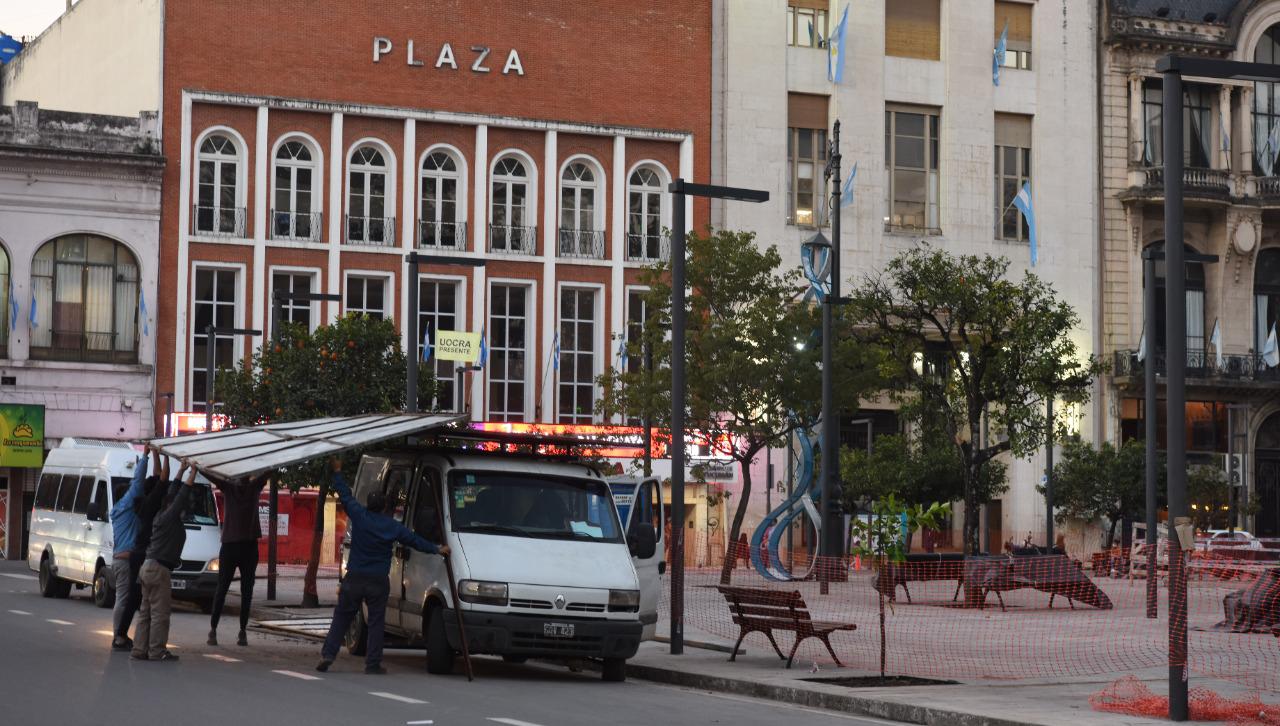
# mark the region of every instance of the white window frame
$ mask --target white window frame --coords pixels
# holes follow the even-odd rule
[[[383,213],[382,218],[393,221],[384,225],[383,238],[380,242],[371,242],[368,238],[368,224],[365,225],[365,239],[353,243],[358,246],[383,247],[396,248],[395,220],[399,217],[396,213],[399,206],[396,183],[397,179],[397,157],[387,143],[375,137],[364,137],[351,144],[347,150],[345,169],[343,180],[344,189],[343,200],[344,210],[342,230],[342,244],[349,243],[348,222],[351,215],[351,180],[353,172],[358,171],[368,174],[374,173],[374,167],[361,164],[357,170],[353,160],[356,153],[363,148],[372,147],[381,153],[385,163],[384,167],[386,178],[384,182]],[[369,219],[377,218],[368,216],[369,184],[365,184],[365,217]]]
[[[424,222],[454,223],[462,225],[464,233],[458,237],[457,251],[469,249],[469,238],[465,230],[468,220],[469,174],[465,155],[456,147],[446,143],[438,143],[430,146],[420,155],[417,165],[418,174],[417,211],[419,225]],[[456,180],[458,192],[455,201],[455,218],[451,220],[427,220],[424,216],[426,181],[429,177],[438,179],[451,178]],[[437,153],[445,153],[452,157],[457,169],[455,173],[441,172],[429,172],[424,168],[428,158]],[[420,230],[414,230],[420,238],[414,241],[415,246],[421,246]]]
[[[268,268],[267,283],[267,289],[268,320],[270,320],[270,308],[274,303],[275,282],[274,277],[277,273],[291,275],[304,275],[311,278],[310,292],[315,293],[323,292],[320,286],[321,272],[319,268],[298,266],[273,265]],[[320,302],[312,300],[305,304],[284,302],[282,306],[282,313],[281,322],[287,322],[288,318],[283,313],[288,310],[309,307],[309,327],[308,332],[314,332],[320,324],[319,310]],[[269,330],[265,333],[270,337],[274,337],[275,331]]]
[[[268,210],[268,238],[310,242],[321,242],[325,238],[324,211],[326,204],[324,193],[325,170],[323,148],[314,138],[303,132],[293,131],[281,135],[276,141],[271,151],[270,160]],[[282,163],[293,169],[311,168],[311,214],[321,214],[310,237],[276,235],[274,217],[277,187],[276,169],[282,162],[277,156],[281,147],[292,141],[302,143],[312,155],[312,161],[308,164],[288,160]],[[296,214],[296,202],[297,178],[296,171],[291,176],[293,187],[291,193],[291,214]]]
[[[593,365],[591,378],[592,400],[592,410],[587,420],[563,421],[561,415],[577,416],[576,412],[565,414],[560,408],[560,392],[562,385],[566,385],[562,378],[564,367],[560,366],[560,371],[556,376],[554,398],[556,422],[577,424],[596,423],[601,420],[594,409],[602,394],[602,390],[596,380],[602,373],[605,367],[602,361],[606,361],[612,366],[610,346],[605,344],[604,299],[606,292],[604,284],[577,282],[557,283],[555,299],[556,331],[561,331],[561,326],[564,321],[561,296],[566,290],[589,291],[594,294],[593,311],[593,333],[590,352],[592,356]],[[583,385],[576,381],[566,384],[576,388]],[[579,353],[586,352],[579,346],[572,352]],[[564,352],[564,340],[562,334],[561,339],[562,352]],[[605,351],[605,358],[601,358],[602,347]],[[555,355],[554,346],[551,355]],[[581,321],[580,317],[575,320]]]
[[[206,237],[243,239],[249,235],[247,216],[247,176],[248,172],[247,153],[248,146],[242,135],[233,128],[223,125],[214,125],[205,129],[196,137],[192,149],[194,161],[191,171],[192,219],[189,233],[194,237]],[[199,221],[198,209],[200,202],[200,168],[203,161],[226,163],[223,156],[210,157],[201,153],[200,149],[206,139],[213,135],[223,135],[229,138],[236,151],[235,159],[236,169],[235,208],[246,210],[240,221],[240,234],[219,232],[215,230],[199,230],[195,227]],[[220,210],[219,195],[215,194],[214,210]],[[215,179],[221,175],[215,174]]]
[[[492,318],[493,287],[498,286],[518,286],[526,289],[525,322],[525,334],[524,349],[526,354],[524,384],[523,422],[536,420],[534,387],[531,382],[538,366],[538,353],[533,343],[538,339],[536,329],[537,311],[535,307],[539,301],[536,280],[524,278],[492,278],[487,282],[485,316],[486,344],[489,349],[488,355],[491,361],[493,354],[493,349],[489,342],[493,338],[487,327]],[[484,392],[486,419],[492,420],[494,415],[489,390],[492,380],[490,374],[490,361],[486,361],[484,380]],[[508,383],[513,379],[504,378]]]
[[[455,323],[457,331],[467,331],[467,303],[469,299],[467,289],[469,279],[464,276],[429,274],[418,274],[417,282],[420,286],[423,282],[452,283],[455,287]],[[450,385],[454,387],[454,405],[457,410],[465,410],[467,400],[459,400],[456,385],[456,371],[450,371]],[[413,345],[420,358],[422,329],[421,320],[419,318],[418,334],[420,339]],[[435,355],[433,349],[432,362],[435,366],[438,377],[440,359]],[[471,364],[458,361],[449,361],[449,367],[453,369],[460,365]],[[411,311],[411,314],[418,314],[421,318],[421,288],[419,288],[419,311]],[[438,408],[441,402],[438,397],[435,402]],[[432,333],[434,341],[435,329]]]
[[[394,320],[395,280],[395,274],[384,270],[344,269],[343,274],[342,301],[343,316],[355,312],[365,312],[369,309],[353,310],[347,306],[347,295],[352,278],[359,278],[365,280],[378,279],[383,282],[384,288],[382,314],[384,320]]]
[[[188,339],[189,351],[186,374],[187,399],[193,411],[195,406],[195,369],[199,366],[202,370],[206,360],[196,360],[195,350],[196,338],[205,336],[203,332],[194,329],[196,316],[195,312],[197,288],[196,279],[201,270],[233,271],[236,275],[236,296],[233,315],[234,324],[240,328],[244,325],[247,266],[242,263],[227,263],[196,261],[191,264],[191,281],[188,302],[189,308]],[[231,338],[233,347],[233,362],[244,358],[244,338],[240,336],[215,336],[215,346],[217,338]],[[201,391],[202,400],[205,392]]]
[[[645,262],[664,258],[661,249],[663,235],[663,230],[671,227],[671,208],[666,190],[671,181],[670,174],[664,165],[652,159],[644,159],[632,165],[627,172],[626,181],[626,207],[623,214],[624,222],[623,238],[627,246],[624,252],[624,259]],[[659,255],[655,258],[643,254],[636,256],[630,255],[630,231],[631,197],[633,191],[646,190],[641,193],[657,192],[659,208],[659,228],[657,232],[659,239]],[[638,187],[633,185],[631,181],[633,175],[642,168],[646,167],[657,174],[659,187]]]
[[[518,177],[500,176],[496,174],[496,166],[505,158],[515,158],[525,165],[526,175],[524,179],[526,185],[524,223],[520,226],[534,229],[538,229],[538,203],[539,197],[538,168],[533,159],[528,153],[516,148],[507,148],[495,155],[490,163],[487,187],[485,191],[487,198],[487,224],[491,229],[494,224],[494,201],[493,186],[501,180],[505,180],[508,186],[507,209],[510,209],[510,188]],[[537,253],[537,235],[533,234],[532,252]],[[511,248],[509,237],[504,253],[508,253]],[[491,247],[491,233],[485,236]]]

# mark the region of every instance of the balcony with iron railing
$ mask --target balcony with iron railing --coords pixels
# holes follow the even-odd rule
[[[1186,167],[1183,172],[1183,181],[1184,197],[1228,201],[1232,193],[1231,172],[1227,170],[1196,167]],[[1134,170],[1136,175],[1129,193],[1133,197],[1148,199],[1163,198],[1165,185],[1163,166],[1145,166]]]
[[[494,225],[490,224],[489,229],[489,253],[533,255],[537,254],[537,226]]]
[[[1200,379],[1222,383],[1241,382],[1275,383],[1280,382],[1280,367],[1269,367],[1261,355],[1255,353],[1222,355],[1220,364],[1216,354],[1202,349],[1189,349],[1186,354],[1186,375],[1188,379]],[[1165,351],[1149,352],[1147,360],[1139,360],[1137,350],[1118,350],[1114,354],[1112,375],[1118,379],[1133,379],[1140,382],[1145,373],[1145,364],[1154,364],[1157,377],[1166,377],[1168,360]]]
[[[436,248],[452,250],[462,250],[467,248],[467,222],[448,222],[428,220],[420,220],[418,226],[418,243],[420,248]]]
[[[228,207],[214,206],[195,204],[193,209],[191,234],[202,236],[243,238],[245,234],[246,209],[242,207]]]
[[[352,245],[391,247],[395,246],[395,217],[375,217],[348,215],[345,218],[345,244]]]
[[[559,257],[573,258],[602,259],[604,255],[604,231],[563,228],[558,229],[558,240],[557,253]]]
[[[271,239],[316,242],[320,242],[323,226],[323,214],[319,212],[308,212],[286,211],[271,209]]]
[[[670,256],[670,237],[665,234],[633,234],[627,236],[625,257],[627,261],[650,263],[668,261]]]
[[[30,358],[35,360],[128,364],[138,363],[137,338],[129,349],[117,349],[115,342],[119,333],[55,329],[48,331],[46,346],[33,341],[30,347]]]

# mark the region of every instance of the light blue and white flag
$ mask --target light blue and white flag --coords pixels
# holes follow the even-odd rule
[[[1225,157],[1228,169],[1230,169],[1231,156],[1230,151],[1230,137],[1225,116],[1220,110],[1220,118],[1219,123],[1220,127],[1221,147]]]
[[[31,304],[29,316],[29,323],[32,330],[39,328],[37,302],[35,292],[33,289],[31,299]]]
[[[628,363],[628,355],[626,347],[627,341],[625,335],[619,339],[617,355],[619,360],[619,369],[625,371]]]
[[[1221,337],[1221,333],[1219,325],[1219,321],[1216,318],[1210,339],[1210,343],[1214,346],[1215,352],[1215,361],[1217,369],[1222,370],[1224,361],[1223,356]]]
[[[20,311],[18,302],[11,281],[10,285],[9,294],[10,320],[11,330],[16,330],[18,317]]]
[[[828,40],[828,80],[837,84],[842,83],[846,54],[846,46],[848,11],[848,5],[846,5],[835,31]]]
[[[488,350],[486,334],[486,329],[482,327],[480,342],[480,346],[476,366],[479,368],[483,368],[487,360]]]
[[[1030,263],[1032,267],[1036,266],[1038,258],[1037,235],[1037,228],[1029,181],[1026,182],[1013,201],[1014,206],[1022,213],[1028,224],[1030,251]]]
[[[430,334],[430,328],[431,324],[429,320],[424,327],[422,343],[422,362],[429,362],[433,353]]]
[[[1268,177],[1273,176],[1274,166],[1277,153],[1280,149],[1280,123],[1274,123],[1271,128],[1269,133],[1258,153],[1258,160],[1264,176]]]
[[[145,291],[140,291],[139,296],[139,315],[142,325],[142,330],[144,337],[149,337],[149,332],[148,311],[145,299]]]
[[[558,371],[560,368],[561,346],[560,341],[560,335],[559,331],[556,331],[553,343],[553,364],[554,370]]]
[[[1275,323],[1273,323],[1266,341],[1263,352],[1263,359],[1268,367],[1275,367],[1280,364],[1280,346],[1277,345],[1277,336]]]
[[[993,51],[993,84],[998,87],[1000,82],[1000,69],[1006,61],[1008,29],[1008,23],[1007,20]]]
[[[1137,361],[1144,361],[1147,356],[1147,342],[1145,336],[1145,325],[1139,341],[1137,353]]]
[[[826,279],[829,270],[830,258],[830,249],[823,249],[815,261],[813,248],[806,246],[802,246],[801,251],[802,269],[810,284],[810,288],[805,295],[805,299],[815,298],[819,302],[824,301],[828,291]]]
[[[857,173],[857,162],[855,162],[848,177],[844,182],[839,202],[839,207],[842,208],[853,205],[855,199],[854,194],[854,183]]]

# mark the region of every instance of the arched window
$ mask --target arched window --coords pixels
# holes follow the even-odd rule
[[[459,198],[461,175],[458,161],[450,152],[437,151],[430,154],[424,159],[421,170],[420,196],[419,243],[423,246],[437,246],[455,248],[465,246],[466,236],[465,224],[461,220]]]
[[[499,159],[494,165],[491,183],[490,206],[490,251],[526,254],[535,254],[536,225],[530,224],[529,196],[530,176],[525,163],[515,156],[506,156]]]
[[[1276,176],[1275,163],[1280,152],[1275,142],[1267,143],[1274,133],[1280,135],[1280,84],[1269,82],[1256,82],[1254,92],[1253,122],[1254,126],[1254,173],[1263,176]],[[1254,62],[1273,64],[1280,63],[1280,23],[1267,29],[1254,50]]]
[[[1191,368],[1202,368],[1205,364],[1206,338],[1205,333],[1205,296],[1206,282],[1204,266],[1198,262],[1187,262],[1185,292],[1186,308],[1186,340],[1187,366]],[[1166,309],[1166,261],[1162,258],[1155,262],[1155,278],[1157,303],[1155,313],[1156,334],[1155,349],[1161,352],[1167,350]],[[1164,250],[1164,242],[1157,242],[1150,246],[1151,249]],[[1187,254],[1196,253],[1190,246],[1183,246]]]
[[[239,150],[231,137],[221,133],[211,133],[200,144],[198,152],[198,177],[195,216],[195,232],[238,237],[244,237],[245,209],[239,206],[239,186],[241,179]]]
[[[32,278],[35,312],[31,335],[31,358],[36,359],[126,363],[137,362],[137,337],[139,301],[139,265],[132,252],[122,244],[106,238],[87,234],[74,234],[51,240],[37,250],[32,263]]]
[[[1271,329],[1275,326],[1280,318],[1280,248],[1269,248],[1259,251],[1254,275],[1255,319],[1254,351],[1259,353],[1263,351]]]
[[[320,240],[321,218],[320,212],[313,212],[315,205],[313,182],[317,175],[312,152],[308,145],[298,140],[291,140],[279,145],[274,160],[274,201],[272,211],[272,237],[277,238],[316,241]]]
[[[10,319],[14,312],[11,308],[11,284],[10,263],[7,251],[0,245],[0,357],[9,358],[7,350],[8,336],[11,325]]]
[[[559,243],[559,254],[563,256],[599,258],[603,256],[603,231],[597,229],[597,179],[594,171],[587,163],[573,162],[566,166],[562,174],[561,185]]]
[[[387,163],[383,153],[375,146],[361,146],[354,151],[349,162],[348,191],[347,242],[353,244],[385,245],[394,245],[394,217],[387,214],[388,179],[389,175]]]
[[[662,236],[662,201],[663,197],[662,180],[657,170],[649,166],[643,166],[634,170],[628,181],[628,223],[627,260],[655,261],[666,258]]]

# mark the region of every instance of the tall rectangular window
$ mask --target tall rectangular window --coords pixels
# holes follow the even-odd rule
[[[885,128],[886,188],[886,203],[887,215],[884,220],[886,229],[891,230],[939,232],[938,200],[939,192],[939,173],[938,152],[939,110],[900,106],[890,106],[886,111]]]
[[[1000,35],[1008,28],[1005,59],[1002,67],[1020,69],[1031,69],[1032,14],[1033,5],[1023,2],[1013,2],[1005,0],[995,0],[995,17],[994,38],[998,42]]]
[[[560,358],[558,392],[558,421],[562,423],[591,423],[594,419],[596,363],[596,290],[565,287],[560,292]]]
[[[1183,136],[1184,164],[1189,167],[1209,168],[1212,149],[1211,116],[1213,87],[1202,84],[1184,84]],[[1162,79],[1150,78],[1143,81],[1142,113],[1143,117],[1143,164],[1150,167],[1163,165],[1163,121],[1162,117],[1163,99]]]
[[[824,47],[828,36],[827,0],[789,0],[787,11],[787,42],[790,46],[814,48]]]
[[[530,288],[522,285],[495,284],[491,288],[490,312],[487,329],[489,351],[486,365],[489,384],[489,415],[493,421],[523,421],[527,419],[526,405],[527,371],[527,300]]]
[[[421,279],[419,283],[419,314],[418,327],[420,339],[416,343],[415,349],[421,361],[423,335],[429,335],[433,343],[439,330],[454,331],[459,330],[459,303],[458,299],[459,283],[443,280]],[[460,362],[443,360],[433,354],[432,359],[433,370],[437,384],[434,408],[441,410],[462,410],[462,402],[456,400],[456,368]]]
[[[272,272],[272,296],[270,300],[275,305],[275,295],[278,291],[283,294],[298,293],[314,293],[313,287],[314,273]],[[279,303],[280,321],[302,324],[309,332],[315,329],[313,310],[315,305],[314,301],[290,299],[286,298]],[[274,330],[267,333],[274,337]]]
[[[891,0],[885,3],[885,55],[937,61],[940,57],[940,0]]]
[[[195,272],[193,323],[192,327],[191,392],[192,410],[201,412],[205,411],[207,387],[209,371],[207,367],[208,345],[207,326],[234,328],[237,322],[239,301],[238,296],[238,270],[200,267]],[[215,369],[229,369],[234,365],[235,353],[235,337],[228,335],[216,335],[213,340]]]
[[[824,222],[826,187],[824,174],[827,156],[828,97],[819,95],[792,93],[788,95],[788,222],[800,226],[821,226]]]
[[[1031,147],[1032,117],[1010,114],[996,114],[995,121],[994,167],[995,173],[995,239],[1014,241],[1024,241],[1028,239],[1028,226],[1022,214],[1012,203],[1023,185],[1031,181]]]
[[[644,323],[648,319],[649,311],[645,296],[648,291],[632,289],[627,291],[626,304],[626,313],[627,325],[626,334],[628,345],[643,340]],[[630,355],[627,361],[627,371],[631,373],[643,372],[646,360],[644,350],[640,348],[635,355]],[[641,417],[627,414],[625,418],[628,425],[643,425]]]
[[[380,320],[386,318],[387,300],[386,293],[387,279],[379,276],[349,275],[347,279],[344,306],[346,313],[363,315]]]

